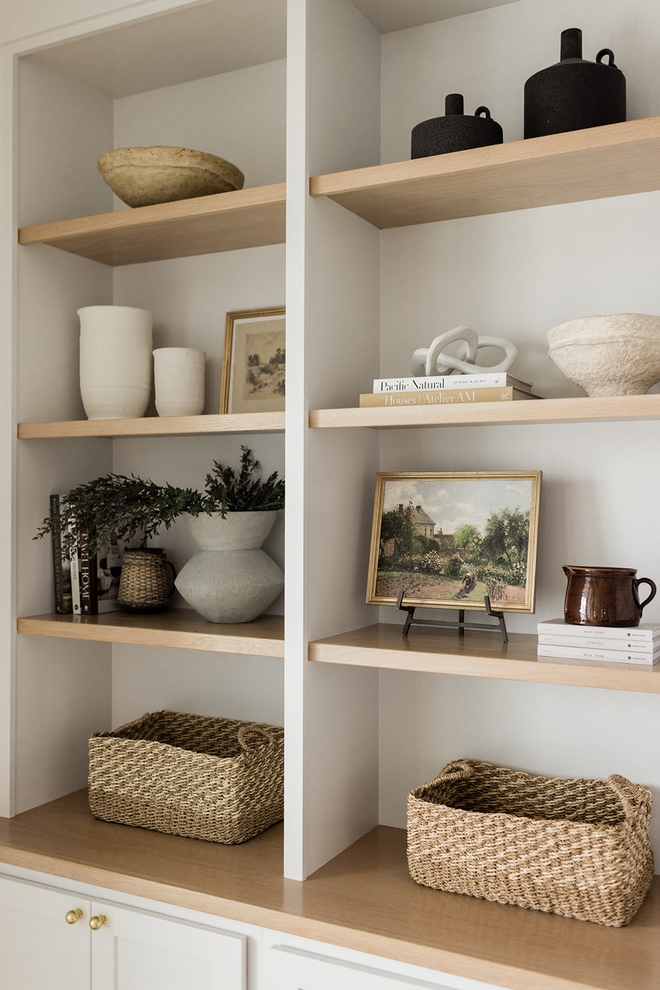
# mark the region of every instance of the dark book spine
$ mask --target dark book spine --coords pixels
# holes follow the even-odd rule
[[[91,559],[88,551],[89,543],[89,534],[84,532],[80,536],[79,580],[80,584],[80,605],[81,615],[98,615],[97,574],[97,567],[96,554]]]
[[[50,514],[53,521],[52,536],[53,569],[54,583],[55,609],[57,614],[64,614],[63,578],[61,546],[62,548],[60,516],[60,495],[50,495]]]

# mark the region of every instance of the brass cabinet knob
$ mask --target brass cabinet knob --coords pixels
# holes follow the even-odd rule
[[[83,916],[83,911],[79,908],[68,911],[65,917],[66,924],[73,925],[79,921]]]
[[[89,923],[90,928],[94,931],[96,931],[103,927],[107,923],[107,919],[105,915],[100,914],[91,917]]]

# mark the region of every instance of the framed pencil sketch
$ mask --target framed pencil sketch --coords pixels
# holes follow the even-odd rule
[[[489,595],[493,606],[502,611],[534,612],[537,543],[541,476],[541,471],[515,471],[511,472],[405,473],[382,473],[377,476],[367,591],[367,604],[395,604],[402,589],[406,605],[484,610],[484,595]]]
[[[239,413],[281,411],[285,409],[285,307],[277,307],[246,311],[228,312],[226,318],[220,406],[220,413]]]

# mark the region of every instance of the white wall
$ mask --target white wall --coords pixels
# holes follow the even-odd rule
[[[285,163],[286,61],[280,60],[119,99],[114,101],[114,147],[161,145],[180,145],[220,156],[237,165],[245,174],[245,188],[285,181]]]
[[[660,257],[660,193],[640,195],[385,231],[381,235],[381,374],[406,374],[413,349],[428,344],[434,335],[463,322],[483,333],[511,337],[520,348],[515,370],[549,396],[584,394],[564,379],[547,356],[546,331],[557,323],[578,316],[611,312],[660,313],[660,289],[657,274]],[[660,697],[637,694],[381,671],[380,812],[383,824],[404,825],[406,791],[432,777],[451,758],[474,757],[551,775],[601,777],[616,771],[647,785],[660,797],[660,768],[652,756],[660,744]],[[566,582],[561,567],[563,563],[632,566],[654,579],[660,578],[660,534],[656,493],[660,482],[660,425],[644,422],[381,432],[380,470],[491,470],[539,468],[543,470],[536,615],[508,617],[510,630],[534,632],[536,620],[561,615]],[[522,137],[522,86],[527,75],[558,59],[560,30],[581,25],[588,59],[601,47],[611,47],[628,80],[629,118],[660,113],[660,71],[654,51],[660,25],[660,8],[649,0],[615,2],[522,0],[515,4],[383,37],[382,161],[409,156],[409,131],[416,122],[443,112],[444,93],[464,92],[468,111],[483,103],[504,126],[505,141]],[[648,607],[645,618],[660,622],[660,600]],[[381,609],[383,621],[399,621],[393,609]],[[654,824],[654,844],[660,852],[660,828]]]
[[[283,662],[281,658],[269,658],[174,649],[164,650],[149,647],[127,646],[114,646],[112,696],[112,725],[117,727],[148,712],[168,709],[210,716],[217,716],[284,725],[283,689]]]

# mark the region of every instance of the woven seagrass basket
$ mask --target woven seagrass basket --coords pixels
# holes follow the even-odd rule
[[[170,605],[169,601],[173,594],[176,572],[172,564],[166,558],[165,552],[159,548],[125,549],[117,601],[123,611],[140,613],[161,612],[167,610]]]
[[[163,711],[148,714],[111,732],[94,734],[89,741],[89,804],[93,816],[108,821],[227,844],[243,843],[283,818],[283,728],[270,725]]]
[[[408,867],[417,883],[444,890],[618,927],[629,923],[641,905],[653,878],[654,863],[649,841],[651,791],[616,774],[601,780],[546,778],[470,760],[450,762],[437,777],[410,793],[408,800]]]

